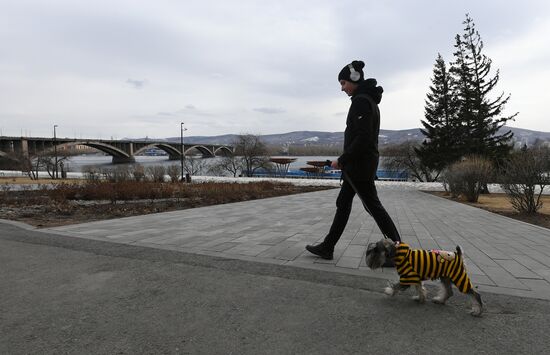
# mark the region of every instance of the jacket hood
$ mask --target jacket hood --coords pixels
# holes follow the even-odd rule
[[[382,86],[377,86],[377,81],[373,78],[369,78],[359,83],[357,88],[353,95],[354,96],[361,94],[366,94],[370,96],[378,105],[381,101],[383,90]]]

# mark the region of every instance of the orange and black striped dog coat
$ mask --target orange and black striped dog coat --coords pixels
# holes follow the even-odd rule
[[[472,285],[465,268],[461,251],[457,246],[457,252],[454,253],[432,250],[411,249],[406,243],[401,243],[396,246],[396,254],[393,261],[400,276],[400,285],[416,285],[420,284],[422,280],[444,278],[449,278],[457,287],[462,293],[467,293],[472,289]]]

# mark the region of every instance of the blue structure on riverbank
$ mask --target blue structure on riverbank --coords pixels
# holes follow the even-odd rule
[[[301,170],[288,170],[284,177],[289,178],[307,178],[330,179],[341,179],[341,170],[334,170],[328,169],[320,169],[314,172],[310,172]],[[398,181],[406,181],[409,179],[409,175],[407,171],[398,171],[394,170],[378,169],[377,172],[377,177],[379,180]],[[275,171],[271,171],[264,169],[259,169],[252,175],[256,177],[277,177],[278,175]]]

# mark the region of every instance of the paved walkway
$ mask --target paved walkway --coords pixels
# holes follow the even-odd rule
[[[391,269],[372,271],[365,266],[364,252],[368,243],[382,238],[381,233],[356,198],[349,223],[335,251],[335,257],[333,261],[322,260],[305,251],[305,245],[321,241],[328,230],[335,210],[335,201],[338,189],[325,191],[142,216],[45,229],[46,232],[72,236],[231,258],[317,269],[389,279],[397,279],[395,271]],[[378,188],[381,199],[396,223],[404,241],[415,247],[453,250],[458,243],[465,253],[468,271],[474,283],[481,291],[544,299],[550,299],[550,230],[520,222],[475,208],[420,192],[413,188],[396,183],[383,185]]]

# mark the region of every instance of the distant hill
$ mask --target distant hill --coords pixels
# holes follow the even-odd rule
[[[321,145],[325,146],[342,145],[344,137],[343,132],[300,131],[286,133],[263,135],[261,137],[264,142],[269,145]],[[381,129],[379,135],[379,145],[390,145],[402,143],[406,141],[416,141],[420,142],[425,138],[418,127],[413,129],[397,130],[387,130]],[[515,141],[519,144],[523,144],[532,145],[537,140],[546,141],[550,142],[550,132],[542,132],[510,127],[503,127],[504,132],[509,129],[513,132]],[[214,136],[193,136],[185,137],[185,143],[222,144],[232,144],[238,135],[234,134]],[[166,138],[167,141],[179,142],[181,137]]]

